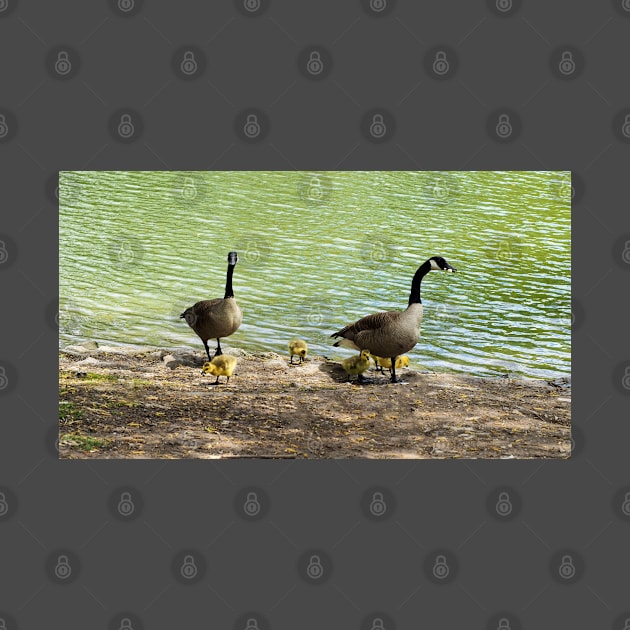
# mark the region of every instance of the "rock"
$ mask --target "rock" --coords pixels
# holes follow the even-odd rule
[[[95,350],[99,348],[98,343],[94,341],[88,341],[77,344],[70,345],[60,351],[64,353],[75,354],[79,353],[79,354]]]
[[[100,361],[94,357],[86,357],[86,358],[80,361],[76,362],[76,365],[82,365],[80,366],[91,365],[100,365],[102,361]]]

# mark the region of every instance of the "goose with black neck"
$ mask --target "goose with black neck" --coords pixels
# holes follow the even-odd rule
[[[221,298],[199,301],[187,309],[180,315],[197,334],[203,342],[209,362],[214,358],[209,355],[208,339],[216,339],[217,347],[214,357],[221,355],[220,338],[230,336],[240,327],[242,320],[242,311],[236,301],[233,290],[232,281],[233,272],[238,260],[237,252],[233,251],[228,254],[228,265],[226,277],[225,296]]]
[[[433,270],[438,270],[455,273],[456,269],[452,266],[441,256],[433,256],[423,263],[416,271],[412,280],[408,306],[404,311],[389,311],[376,313],[368,315],[332,334],[333,338],[341,338],[334,346],[352,348],[360,351],[366,349],[380,357],[390,358],[392,367],[391,383],[401,382],[396,376],[395,370],[397,357],[409,351],[417,344],[419,337],[419,329],[423,314],[423,306],[421,300],[421,284],[425,275]]]

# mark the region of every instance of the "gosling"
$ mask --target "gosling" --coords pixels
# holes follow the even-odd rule
[[[369,368],[370,364],[369,357],[370,359],[370,354],[369,350],[365,349],[361,351],[360,355],[356,355],[343,360],[342,362],[342,366],[348,375],[348,381],[350,381],[350,376],[356,374],[358,382],[361,383],[366,382],[362,374],[364,372]]]
[[[300,339],[294,339],[289,342],[288,345],[290,357],[290,364],[293,364],[293,356],[298,354],[299,358],[299,363],[303,363],[308,351],[308,347],[306,342]]]
[[[388,368],[391,374],[391,358],[387,358],[379,357],[375,355],[371,354],[371,357],[374,361],[376,365],[376,369],[384,374],[383,368]],[[396,369],[409,366],[409,358],[407,355],[397,356],[395,365]]]
[[[207,374],[214,375],[217,377],[214,383],[215,385],[219,383],[219,376],[227,376],[226,384],[228,384],[236,366],[237,362],[237,358],[233,356],[223,354],[213,358],[212,360],[203,364],[202,370],[202,374]]]

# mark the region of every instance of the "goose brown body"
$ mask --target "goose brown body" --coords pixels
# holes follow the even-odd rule
[[[430,270],[456,271],[443,257],[434,256],[421,265],[416,271],[412,280],[411,289],[407,308],[403,311],[387,311],[368,315],[332,334],[334,338],[342,337],[333,345],[361,350],[369,348],[371,353],[380,357],[389,358],[391,362],[392,382],[397,382],[395,371],[397,357],[409,351],[417,344],[419,337],[419,329],[423,314],[420,292],[422,279]]]
[[[234,296],[232,286],[232,275],[238,259],[236,252],[229,252],[228,257],[228,268],[226,280],[225,297],[200,301],[187,309],[180,315],[196,333],[203,342],[209,361],[211,360],[208,344],[208,340],[217,339],[217,349],[214,356],[218,356],[222,354],[220,339],[231,335],[238,330],[242,322],[242,311]]]

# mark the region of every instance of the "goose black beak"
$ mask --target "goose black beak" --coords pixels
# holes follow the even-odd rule
[[[444,271],[449,272],[456,272],[457,270],[453,267],[450,264],[446,263],[446,267],[445,267]]]

